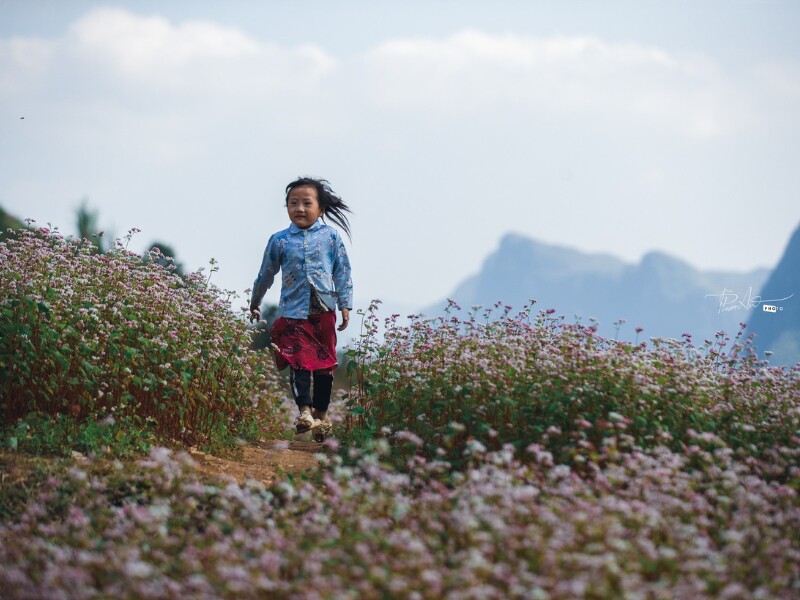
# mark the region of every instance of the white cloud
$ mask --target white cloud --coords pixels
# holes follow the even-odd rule
[[[545,70],[549,69],[599,67],[606,70],[617,65],[655,65],[673,69],[679,66],[678,62],[660,49],[643,47],[635,44],[607,44],[595,38],[586,36],[559,36],[548,38],[523,37],[510,34],[495,36],[476,31],[464,31],[442,41],[422,40],[396,40],[387,42],[374,49],[374,56],[419,59],[432,59],[437,64],[447,68],[472,67],[479,63],[497,68],[519,68]]]
[[[593,37],[581,36],[534,37],[511,35],[496,36],[474,31],[466,31],[441,40],[393,40],[380,45],[366,55],[365,61],[373,81],[372,92],[377,101],[387,106],[438,110],[451,113],[492,105],[501,111],[504,107],[617,117],[670,130],[677,129],[692,137],[705,138],[727,134],[749,125],[752,118],[744,94],[733,86],[714,63],[695,57],[677,57],[661,49],[633,43],[609,43]]]
[[[336,60],[321,49],[311,46],[286,48],[254,39],[238,29],[203,21],[190,21],[175,25],[160,16],[142,17],[121,9],[95,9],[72,25],[67,43],[84,62],[104,65],[117,77],[130,82],[170,90],[203,91],[230,97],[238,96],[239,100],[256,100],[316,82],[336,71]]]
[[[140,16],[120,8],[98,8],[90,11],[72,24],[65,36],[48,40],[20,37],[0,41],[0,80],[3,84],[3,94],[35,92],[45,74],[55,75],[47,83],[61,85],[59,77],[67,76],[89,87],[98,85],[104,96],[121,85],[137,90],[202,91],[258,100],[264,97],[315,85],[336,72],[338,64],[334,57],[315,46],[284,47],[255,39],[238,29],[198,20],[175,24],[160,16]]]
[[[62,137],[100,148],[125,139],[125,149],[140,160],[161,159],[172,161],[194,156],[214,146],[213,136],[286,122],[310,122],[324,89],[339,67],[337,59],[314,45],[282,46],[257,39],[236,28],[198,20],[174,23],[160,16],[141,16],[120,8],[96,8],[72,23],[65,35],[48,39],[30,37],[0,38],[0,96],[31,111],[48,114],[68,130]],[[247,118],[246,125],[234,124]]]
[[[0,96],[10,96],[39,85],[48,74],[48,68],[54,52],[54,43],[44,39],[32,37],[13,37],[5,40],[0,39]]]
[[[93,57],[100,57],[128,73],[135,74],[179,68],[192,61],[217,58],[232,59],[256,54],[259,50],[259,44],[236,29],[223,27],[212,23],[195,21],[175,26],[159,16],[141,17],[119,8],[103,8],[93,10],[73,24],[70,33],[79,51]]]
[[[796,98],[800,84],[796,65],[767,65],[752,72],[729,76],[709,58],[676,55],[654,46],[634,43],[613,43],[591,36],[554,36],[494,35],[470,30],[439,39],[393,39],[373,47],[357,59],[337,57],[316,46],[288,47],[257,39],[236,28],[205,21],[174,23],[160,16],[141,16],[120,8],[93,9],[72,24],[66,36],[57,39],[15,38],[0,41],[0,80],[3,97],[38,90],[50,95],[75,86],[108,103],[121,94],[129,107],[131,97],[146,98],[145,104],[159,103],[170,113],[176,104],[187,107],[214,101],[221,111],[263,106],[266,100],[276,110],[310,117],[322,110],[320,97],[345,109],[344,119],[357,118],[362,111],[407,109],[461,117],[477,109],[488,116],[514,111],[546,118],[587,118],[594,122],[611,122],[702,139],[723,137],[794,113],[790,100]]]

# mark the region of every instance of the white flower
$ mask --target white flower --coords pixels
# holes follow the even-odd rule
[[[149,577],[153,570],[151,566],[140,560],[132,560],[125,564],[125,571],[128,576],[138,578],[142,578]]]

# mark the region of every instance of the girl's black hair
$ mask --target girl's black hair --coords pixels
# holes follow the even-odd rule
[[[345,231],[349,238],[351,238],[349,221],[345,213],[353,213],[348,206],[333,190],[327,180],[307,177],[301,177],[296,180],[288,184],[286,188],[286,200],[293,189],[304,186],[312,186],[316,189],[318,201],[323,212],[323,218],[328,215],[331,220]]]

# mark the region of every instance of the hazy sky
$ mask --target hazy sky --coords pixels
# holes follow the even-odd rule
[[[155,239],[173,245],[180,260],[193,270],[215,257],[221,266],[213,281],[237,292],[251,286],[268,236],[289,224],[283,205],[283,187],[298,175],[325,176],[353,208],[351,254],[358,305],[376,297],[403,312],[441,299],[477,269],[505,232],[517,232],[544,242],[615,255],[633,263],[649,250],[664,251],[702,269],[741,271],[775,266],[800,215],[800,1],[467,1],[121,2],[0,0],[0,205],[13,214],[59,225],[63,233],[74,233],[74,211],[84,197],[99,214],[101,227],[120,236],[133,226],[143,230],[131,246],[138,251]],[[277,288],[266,297],[277,303]]]

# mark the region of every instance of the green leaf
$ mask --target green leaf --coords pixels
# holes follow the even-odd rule
[[[69,366],[69,360],[60,352],[54,349],[53,355],[61,368],[66,370]]]

